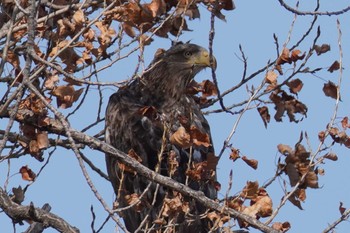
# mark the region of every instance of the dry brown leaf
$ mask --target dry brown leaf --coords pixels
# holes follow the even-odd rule
[[[29,144],[28,150],[29,148],[29,153],[35,157],[40,156],[40,154],[41,152],[39,147],[38,144],[37,140],[31,140]]]
[[[59,86],[53,89],[55,90],[51,91],[51,94],[57,97],[57,103],[58,107],[65,109],[71,107],[74,102],[78,100],[84,89],[85,88],[82,88],[77,90],[76,91],[72,85],[67,85],[63,86]]]
[[[180,212],[183,212],[183,208],[182,208],[185,204],[181,199],[179,195],[176,196],[172,198],[164,198],[163,205],[162,217],[168,217]]]
[[[37,56],[44,59],[45,58],[45,54],[42,52],[41,51],[38,45],[35,44],[34,46],[34,50]],[[35,58],[34,62],[37,64],[38,62]]]
[[[90,55],[90,51],[86,50],[84,50],[81,56],[82,57],[78,59],[76,63],[78,64],[76,65],[85,64],[83,63],[90,64],[92,63],[92,56]]]
[[[20,174],[21,172],[22,178],[23,180],[30,181],[34,181],[36,176],[36,174],[26,165],[27,166],[22,166],[19,171]]]
[[[307,106],[298,100],[293,96],[289,95],[284,91],[280,90],[276,90],[276,92],[272,92],[269,98],[275,105],[276,112],[274,117],[277,122],[281,122],[285,112],[287,112],[290,121],[298,123],[300,121],[295,119],[295,114],[298,113],[306,117],[307,111]]]
[[[144,34],[143,34],[137,39],[139,39],[139,43],[141,46],[145,46],[149,45],[153,42],[153,38]]]
[[[321,46],[316,45],[314,46],[314,50],[315,50],[318,56],[329,51],[330,51],[330,45],[326,44],[322,44]]]
[[[62,40],[64,41],[59,42],[51,51],[49,55],[51,57],[56,56],[58,53],[58,56],[61,60],[66,66],[66,67],[64,70],[69,73],[74,73],[77,65],[77,63],[80,58],[80,56],[75,52],[74,47],[68,45],[70,41],[66,40]]]
[[[316,173],[322,176],[325,175],[325,170],[321,168],[317,168],[317,169]]]
[[[149,9],[152,14],[153,17],[155,18],[165,13],[166,11],[166,5],[164,1],[162,0],[152,0],[152,2],[148,4],[144,4],[145,7]]]
[[[262,217],[266,217],[271,216],[271,215],[273,211],[273,206],[272,199],[267,195],[263,195],[265,196],[259,196],[254,200],[254,204],[252,205],[257,211],[257,216]]]
[[[191,140],[192,141],[194,145],[199,146],[209,147],[211,145],[210,140],[210,138],[208,134],[207,133],[203,133],[198,129],[194,126],[191,126],[190,130],[190,134]]]
[[[287,232],[291,227],[290,223],[288,222],[280,223],[282,222],[276,222],[274,223],[273,223],[271,227],[276,230],[284,232]]]
[[[237,160],[239,157],[240,159],[239,152],[240,152],[239,149],[231,148],[231,152],[229,158],[229,159],[233,160],[233,162]]]
[[[329,71],[330,73],[334,73],[332,72],[340,69],[340,63],[338,61],[334,61],[334,63],[332,63],[332,64],[327,71]]]
[[[14,68],[19,69],[20,69],[20,61],[18,55],[11,50],[8,50],[7,52],[6,61],[11,64]],[[2,53],[0,53],[0,54],[2,57]]]
[[[344,130],[348,128],[349,127],[348,118],[347,116],[343,118],[341,122],[342,126]]]
[[[50,90],[54,89],[59,80],[59,76],[57,74],[55,75],[51,75],[45,78],[45,80],[44,84],[45,88],[49,89]]]
[[[105,56],[106,56],[106,50],[111,43],[113,38],[117,35],[115,30],[109,25],[108,24],[104,24],[100,21],[96,21],[95,25],[100,31],[101,32],[99,36],[98,37],[98,42],[100,45],[100,47],[96,49],[98,50],[94,50],[90,51],[97,57],[102,55]]]
[[[270,121],[270,117],[271,119],[268,108],[265,106],[262,107],[258,107],[257,109],[263,121],[265,128],[267,128],[267,125]]]
[[[281,54],[276,61],[276,65],[275,68],[282,76],[283,72],[281,66],[282,65],[286,63],[290,64],[293,62],[304,59],[306,53],[299,55],[302,52],[299,50],[293,50],[290,55],[290,50],[286,48],[284,48]]]
[[[234,0],[219,0],[220,8],[224,9],[225,10],[233,10],[235,9],[235,5],[233,1]],[[215,4],[215,1],[214,2]]]
[[[122,170],[126,172],[127,172],[131,173],[136,174],[136,171],[132,168],[120,162],[118,162],[118,167]],[[132,149],[129,150],[127,155],[129,156],[133,159],[140,163],[142,162],[142,158]]]
[[[45,131],[39,131],[36,136],[37,145],[40,150],[46,148],[48,148],[49,144],[48,133]]]
[[[306,161],[310,156],[310,152],[308,152],[304,146],[302,144],[298,143],[295,146],[295,156],[296,156],[302,161]]]
[[[318,134],[318,137],[321,142],[324,142],[326,134],[324,131],[320,131]]]
[[[328,154],[324,155],[324,158],[334,161],[337,161],[338,159],[337,155],[333,153],[329,152],[331,153],[326,153]]]
[[[217,224],[220,228],[223,227],[224,224],[230,220],[230,217],[228,216],[224,216],[226,215],[219,214],[214,211],[213,212],[209,212],[207,215],[207,218],[211,220],[212,222]]]
[[[319,188],[318,181],[318,177],[315,171],[309,171],[306,176],[305,178],[305,182],[308,187],[313,188]]]
[[[285,172],[288,176],[290,183],[291,187],[293,187],[298,183],[300,175],[298,170],[297,169],[294,164],[290,163],[287,163],[285,167]]]
[[[209,80],[204,80],[203,82],[199,83],[200,88],[201,86],[202,95],[203,97],[216,96],[218,94],[217,89],[214,83]]]
[[[280,144],[278,144],[277,148],[280,153],[286,156],[294,153],[292,148],[288,145]]]
[[[298,198],[294,192],[288,199],[290,202],[301,210],[303,210],[303,208],[302,208],[300,200]]]
[[[301,90],[303,86],[303,82],[299,79],[295,79],[290,81],[287,83],[287,87],[288,86],[291,93],[296,94],[301,91]]]
[[[281,55],[279,57],[276,62],[277,65],[281,65],[287,63],[289,63],[290,65],[291,61],[289,55],[290,54],[290,50],[288,48],[284,48],[282,51]]]
[[[191,139],[191,135],[187,132],[185,128],[181,126],[181,127],[178,128],[176,132],[171,135],[170,140],[171,143],[176,145],[182,148],[189,148],[192,144]]]
[[[83,36],[85,39],[85,40],[90,42],[94,41],[95,37],[95,31],[93,29],[89,28],[83,35]]]
[[[337,136],[339,133],[339,129],[335,127],[331,127],[329,130],[329,134],[333,137],[332,138]]]
[[[260,208],[258,207],[260,206],[254,205],[250,206],[248,206],[245,208],[244,209],[242,212],[242,213],[250,216],[254,218],[257,218],[257,214],[258,214]]]
[[[80,9],[78,10],[77,10],[74,12],[73,19],[76,25],[81,27],[82,26],[84,25],[85,21],[85,17],[84,12]]]
[[[270,84],[275,85],[277,84],[277,80],[278,74],[276,74],[273,70],[269,70],[266,74],[265,78],[266,82]]]
[[[338,95],[338,88],[333,82],[329,81],[328,83],[324,84],[323,91],[325,95],[332,98],[337,99]]]
[[[290,58],[292,62],[296,62],[296,61],[304,59],[304,58],[306,54],[305,51],[302,55],[298,55],[302,52],[299,50],[293,50],[291,54],[291,57]]]
[[[207,165],[207,161],[203,161],[205,162],[193,163],[191,169],[188,169],[185,174],[191,179],[194,180],[198,181],[203,180],[208,180],[212,179],[212,176],[216,174],[208,170]]]
[[[241,197],[248,199],[253,199],[257,197],[258,190],[259,186],[258,181],[252,182],[253,181],[248,181],[246,185],[243,189],[240,194]]]
[[[251,167],[256,170],[258,166],[258,161],[254,159],[249,159],[245,156],[243,156],[242,159],[245,163]]]
[[[304,201],[306,200],[306,189],[300,189],[300,188],[296,190],[296,195],[299,200]]]
[[[229,207],[237,211],[242,211],[245,207],[243,205],[244,201],[241,197],[237,196],[233,196],[235,197],[230,197],[227,203],[228,207]]]

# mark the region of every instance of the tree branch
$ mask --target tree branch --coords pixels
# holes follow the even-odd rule
[[[54,214],[48,212],[42,209],[34,207],[33,202],[28,206],[23,206],[19,205],[11,200],[4,190],[0,186],[0,208],[4,210],[4,211],[9,217],[15,221],[29,220],[33,220],[33,221],[42,223],[46,226],[48,226],[53,228],[60,232],[71,233],[76,233],[80,230],[72,226],[60,217]]]

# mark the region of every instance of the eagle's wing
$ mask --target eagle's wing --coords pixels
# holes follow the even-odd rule
[[[106,112],[106,119],[105,138],[106,142],[112,145],[116,148],[128,154],[130,151],[134,151],[141,159],[143,165],[152,169],[158,161],[157,155],[160,147],[162,134],[162,129],[149,125],[145,126],[144,118],[141,111],[143,106],[140,102],[140,96],[131,89],[122,89],[111,96],[108,105]],[[136,174],[129,168],[125,167],[117,161],[115,157],[106,154],[107,172],[117,197],[118,208],[129,206],[133,198],[140,195],[146,188],[149,183],[145,178]],[[126,210],[121,213],[125,222],[127,229],[131,232],[137,229],[141,222],[149,212],[144,209],[139,212],[139,208],[143,208],[140,204]],[[150,197],[144,195],[145,203],[149,202]],[[157,215],[156,209],[149,214]],[[154,184],[150,190],[154,189]],[[144,128],[148,127],[147,132]]]

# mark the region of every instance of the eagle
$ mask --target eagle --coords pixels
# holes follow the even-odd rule
[[[208,122],[202,114],[198,97],[189,91],[195,76],[202,70],[208,67],[216,68],[216,61],[214,57],[210,58],[209,51],[195,44],[178,42],[174,44],[167,50],[159,49],[153,60],[145,71],[126,86],[121,88],[110,97],[106,111],[105,124],[105,138],[106,142],[156,172],[186,185],[195,190],[202,191],[208,198],[217,199],[217,189],[215,155]],[[207,216],[209,210],[196,201],[164,186],[148,180],[135,172],[132,168],[126,166],[118,161],[116,157],[106,153],[106,162],[108,175],[116,195],[115,207],[124,221],[127,230],[131,232],[207,232],[212,230],[213,224]]]

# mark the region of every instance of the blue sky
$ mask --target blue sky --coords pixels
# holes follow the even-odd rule
[[[303,89],[299,94],[299,100],[308,106],[308,117],[298,124],[290,123],[286,117],[283,123],[277,123],[272,119],[266,130],[256,110],[252,110],[245,113],[231,142],[234,147],[240,149],[242,154],[259,161],[259,168],[255,171],[239,160],[234,163],[228,159],[229,151],[225,153],[218,166],[218,178],[222,186],[219,198],[225,195],[230,171],[233,170],[233,185],[230,194],[235,194],[242,189],[247,181],[258,181],[261,185],[274,175],[278,158],[277,144],[281,143],[293,146],[298,141],[301,130],[309,135],[311,151],[316,151],[318,144],[317,132],[324,130],[333,113],[335,101],[322,93],[322,86],[329,80],[337,83],[339,72],[330,73],[325,70],[315,76],[305,75],[299,77],[304,83]],[[216,19],[214,47],[214,53],[218,62],[217,75],[221,92],[238,83],[242,76],[243,64],[237,57],[240,43],[248,59],[248,75],[265,66],[269,60],[276,60],[276,50],[273,38],[274,32],[278,38],[280,49],[287,38],[294,15],[282,8],[276,0],[257,1],[249,0],[238,0],[234,11],[225,12],[227,23]],[[107,216],[87,185],[74,154],[69,150],[59,149],[51,157],[48,165],[34,184],[30,187],[23,204],[29,204],[32,200],[36,206],[41,206],[45,203],[50,203],[53,212],[64,218],[83,232],[91,232],[90,224],[92,220],[89,206],[93,205],[96,216],[96,226],[100,225]],[[320,189],[307,189],[307,198],[301,211],[288,202],[274,221],[289,221],[292,226],[290,233],[311,232],[321,232],[331,223],[340,217],[339,202],[343,202],[345,207],[350,207],[350,190],[348,168],[350,164],[349,150],[343,146],[335,145],[332,150],[340,158],[335,162],[329,161],[320,165],[325,171],[325,176],[319,176]],[[337,116],[338,127],[343,116],[350,116],[349,74],[348,69],[350,44],[349,13],[336,17],[321,16],[309,37],[297,48],[303,51],[308,51],[316,34],[316,27],[320,25],[321,35],[318,44],[331,44],[331,51],[321,56],[313,56],[309,64],[310,68],[322,67],[327,69],[335,60],[339,60],[338,35],[336,20],[339,19],[342,31],[343,63],[344,68],[341,92],[342,99]],[[238,116],[220,113],[208,116],[215,148],[218,153],[229,134]],[[184,41],[190,40],[195,43],[207,48],[210,17],[204,6],[200,6],[201,18],[190,22],[189,27],[194,31],[185,33],[180,39]],[[70,118],[73,128],[80,129],[95,119],[98,103],[96,88],[91,88],[88,97],[89,104],[84,105],[76,115]],[[137,56],[132,56],[100,74],[99,79],[103,81],[119,81],[132,76],[137,60]],[[305,33],[312,20],[312,16],[298,16],[287,47],[293,45]],[[103,197],[110,205],[114,197],[111,184],[90,172],[93,181]],[[29,156],[16,160],[11,160],[11,174],[15,174],[22,165],[27,165],[37,172],[42,165]],[[277,207],[283,194],[283,180],[289,180],[285,175],[280,179],[266,189]],[[145,65],[150,62],[157,48],[169,48],[170,40],[157,38],[145,51]],[[225,97],[224,104],[229,105],[247,99],[248,95],[244,87]],[[347,7],[348,1],[330,1],[322,0],[320,10],[338,10]],[[101,169],[105,168],[104,155],[97,151],[86,150],[86,155]],[[0,217],[1,232],[13,232],[10,219],[1,212]],[[27,185],[19,175],[14,175],[10,180],[8,188]],[[302,1],[299,9],[311,11],[315,6],[315,1]],[[7,165],[3,161],[0,165],[0,184],[4,185],[4,177],[7,171]],[[115,90],[112,88],[103,88],[104,108],[109,96]],[[347,232],[350,223],[344,222],[335,229],[337,233]],[[197,80],[210,79],[211,73],[209,69],[198,75]],[[114,230],[115,224],[110,220],[102,232],[119,232]],[[247,85],[258,86],[265,76],[261,74]],[[103,128],[103,122],[88,132],[92,135]],[[284,65],[286,76],[280,76],[278,80],[283,80],[291,71]],[[25,231],[27,224],[23,227],[17,227],[18,232]],[[274,108],[270,106],[270,115],[274,114]],[[44,232],[56,232],[51,229]],[[216,104],[213,109],[220,108]],[[257,232],[253,228],[250,232]],[[48,158],[47,152],[44,158]],[[1,126],[6,124],[2,121]]]

